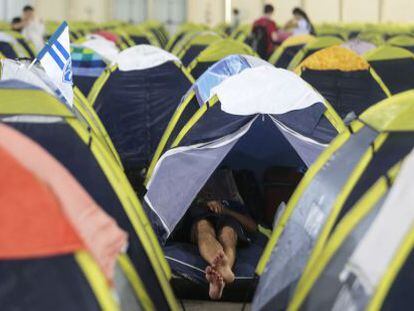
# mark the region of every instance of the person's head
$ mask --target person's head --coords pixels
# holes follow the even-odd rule
[[[236,8],[233,9],[233,14],[234,16],[238,16],[240,12],[238,12],[240,11]]]
[[[309,19],[306,13],[300,8],[297,7],[293,9],[292,14],[296,17],[294,18],[300,19],[300,18],[304,19],[309,20]]]
[[[19,17],[14,17],[11,22],[11,29],[14,31],[18,31],[19,33],[22,29],[21,23],[22,19]]]
[[[269,4],[266,4],[264,7],[264,13],[265,15],[269,15],[269,16],[273,14],[274,13],[274,9],[273,5]]]
[[[33,18],[34,14],[34,8],[31,6],[30,5],[26,5],[25,7],[24,5],[23,12],[23,19],[29,19]]]

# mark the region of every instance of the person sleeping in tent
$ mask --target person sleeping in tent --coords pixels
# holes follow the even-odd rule
[[[212,176],[200,192],[183,218],[176,231],[175,236],[177,238],[197,245],[201,256],[208,264],[204,274],[209,284],[209,295],[211,299],[217,300],[221,298],[225,285],[233,282],[235,278],[232,269],[236,259],[236,248],[248,245],[250,241],[249,235],[257,230],[257,224],[250,215],[248,209],[243,203],[233,179],[229,170],[218,170]],[[233,182],[228,182],[230,178]]]

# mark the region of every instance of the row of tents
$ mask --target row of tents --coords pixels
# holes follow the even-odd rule
[[[72,50],[75,88],[74,108],[63,105],[59,92],[38,65],[30,67],[26,61],[1,60],[0,91],[3,101],[0,107],[0,182],[9,195],[0,195],[0,226],[5,243],[0,243],[0,273],[5,290],[0,292],[0,303],[6,310],[18,307],[22,309],[163,310],[180,308],[176,296],[192,298],[198,291],[206,296],[205,265],[195,246],[172,239],[174,230],[199,191],[218,167],[232,170],[229,177],[239,190],[238,196],[261,225],[249,246],[240,249],[235,267],[236,280],[224,293],[224,299],[253,299],[252,310],[299,309],[404,309],[411,306],[411,278],[412,222],[410,182],[413,174],[414,95],[411,82],[413,56],[409,51],[391,46],[371,47],[360,54],[355,47],[358,42],[345,43],[336,37],[333,44],[319,44],[311,54],[306,42],[298,51],[302,56],[292,72],[258,58],[247,45],[201,27],[196,33],[188,29],[164,45],[170,52],[148,43],[126,47],[109,31],[78,40]],[[273,197],[261,204],[254,192],[279,191],[264,178],[280,167],[298,172],[301,180],[289,200],[270,216],[264,209],[267,204],[276,208]],[[311,42],[324,41],[332,38],[320,37]]]

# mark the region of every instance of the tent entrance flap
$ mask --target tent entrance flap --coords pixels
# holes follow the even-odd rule
[[[189,206],[210,176],[237,142],[249,129],[256,117],[236,132],[212,142],[173,149],[164,154],[160,159],[155,168],[153,176],[149,182],[146,195],[145,200],[153,211],[161,221],[164,227],[165,231],[162,238],[166,240],[185,213]]]

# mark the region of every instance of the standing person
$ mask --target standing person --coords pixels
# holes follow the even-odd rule
[[[231,32],[229,33],[233,33],[240,25],[240,13],[239,9],[235,8],[234,8],[232,12],[232,17]]]
[[[292,12],[293,16],[293,18],[285,25],[284,29],[292,32],[292,35],[299,35],[310,34],[315,35],[315,30],[307,14],[302,9],[298,8],[294,8]]]
[[[274,13],[274,8],[271,4],[264,5],[264,15],[260,18],[254,22],[253,26],[252,33],[253,40],[252,45],[256,52],[264,59],[268,59],[273,52],[276,44],[278,40],[278,29],[276,24],[272,17]]]
[[[45,27],[42,21],[36,17],[34,7],[28,5],[23,8],[23,14],[22,19],[23,27],[22,34],[26,39],[31,41],[35,47],[36,51],[39,52],[43,48],[44,44],[44,37]]]

